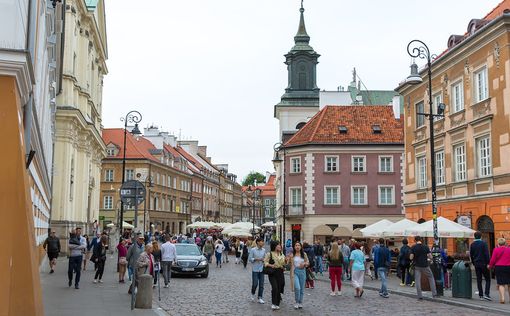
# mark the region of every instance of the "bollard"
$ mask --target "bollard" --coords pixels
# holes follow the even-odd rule
[[[152,276],[148,274],[144,274],[139,276],[138,283],[136,298],[136,302],[135,307],[141,309],[152,309],[152,301],[153,289],[152,285],[154,280]]]

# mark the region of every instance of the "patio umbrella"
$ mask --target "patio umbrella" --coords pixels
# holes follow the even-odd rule
[[[110,228],[115,227],[115,224],[113,223],[108,223],[110,224],[105,225]]]
[[[123,222],[123,228],[129,229],[133,229],[134,227],[134,226],[124,221]]]
[[[271,221],[267,222],[261,225],[263,227],[274,227],[275,225],[275,223]]]
[[[442,238],[446,238],[450,237],[455,238],[473,238],[475,231],[450,220],[443,217],[437,217],[438,227],[438,236]],[[433,237],[433,220],[430,220],[424,223],[415,225],[405,230],[404,233],[407,236],[412,236]]]
[[[382,235],[382,231],[387,227],[393,224],[394,223],[390,221],[385,219],[383,219],[379,221],[364,228],[360,230],[364,237],[381,237]]]
[[[387,237],[400,237],[405,236],[404,233],[405,230],[414,226],[418,224],[417,223],[408,219],[403,219],[385,228],[382,232],[382,236]]]

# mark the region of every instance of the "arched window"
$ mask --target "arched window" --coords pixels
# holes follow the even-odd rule
[[[299,130],[307,123],[305,122],[301,122],[297,124],[295,128],[298,130]]]

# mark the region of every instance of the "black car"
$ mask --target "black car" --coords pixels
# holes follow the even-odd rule
[[[176,247],[176,252],[177,256],[176,260],[176,264],[171,266],[171,270],[172,276],[179,275],[195,275],[207,278],[209,271],[209,265],[207,259],[203,255],[200,250],[198,246],[194,244],[179,243],[175,245]]]

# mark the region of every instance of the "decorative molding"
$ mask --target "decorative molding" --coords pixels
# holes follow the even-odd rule
[[[495,42],[494,45],[493,53],[495,61],[496,67],[498,69],[499,69],[500,61],[500,55],[501,55],[500,51],[500,47],[498,42]]]
[[[435,121],[434,124],[434,133],[436,134],[440,133],[444,131],[444,119],[440,119],[442,120]]]
[[[490,104],[491,98],[488,98],[488,99],[481,101],[473,105],[472,106],[473,113],[474,115],[474,119],[479,118],[488,114],[491,112]]]
[[[450,124],[451,128],[454,128],[465,123],[465,110],[461,111],[461,112],[450,115]]]
[[[466,86],[468,86],[470,81],[470,70],[469,59],[466,59],[464,65],[464,70],[465,78],[464,82],[466,83]]]
[[[29,96],[32,90],[32,85],[35,81],[31,67],[32,67],[29,58],[28,53],[22,50],[6,50],[0,49],[0,75],[15,77],[16,83],[20,95],[22,106],[28,102]]]

